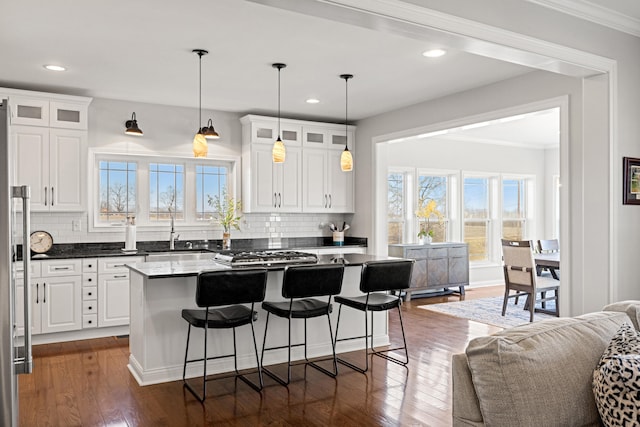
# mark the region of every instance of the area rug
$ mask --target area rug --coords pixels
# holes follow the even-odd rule
[[[478,322],[505,328],[521,325],[529,322],[530,315],[528,311],[523,310],[524,300],[522,297],[516,306],[513,299],[509,300],[505,316],[501,316],[503,296],[487,298],[468,300],[427,305],[422,305],[418,308],[437,312]],[[534,321],[546,319],[555,318],[555,316],[536,312],[534,316]],[[546,309],[553,309],[555,301],[547,302]]]

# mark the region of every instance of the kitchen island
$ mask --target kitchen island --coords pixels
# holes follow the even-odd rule
[[[232,268],[211,260],[178,261],[136,263],[128,265],[130,272],[130,353],[128,368],[140,385],[147,385],[181,379],[183,367],[187,330],[187,323],[181,318],[181,310],[187,308],[197,308],[195,301],[196,283],[198,272]],[[318,256],[318,263],[341,263],[345,265],[345,270],[341,295],[355,296],[360,294],[359,287],[361,267],[364,262],[390,258],[356,254]],[[310,334],[308,350],[309,358],[331,355],[332,348],[325,317],[309,319],[309,330],[319,332]],[[237,336],[238,368],[243,369],[255,367],[255,355],[253,351],[250,328],[238,328]],[[364,321],[362,312],[345,308],[342,313],[340,338],[364,335]],[[233,347],[232,330],[210,330],[208,353],[213,354],[228,353]],[[265,300],[274,301],[284,300],[281,294],[284,265],[268,266],[269,270]],[[374,346],[389,345],[387,316],[386,312],[374,313]],[[273,345],[287,345],[287,323],[285,319],[272,318],[270,322],[269,342]],[[207,370],[212,374],[233,371],[233,358],[208,361]],[[203,331],[195,328],[192,332],[190,357],[203,354]],[[257,341],[261,347],[265,327],[266,313],[257,303],[258,319],[255,325]],[[266,353],[264,365],[287,362],[287,353],[285,349]],[[364,348],[364,339],[344,341],[338,344],[336,352],[346,352]],[[303,322],[294,322],[292,326],[292,342],[302,342],[304,334]],[[192,363],[187,370],[187,378],[202,375],[202,364]],[[292,360],[303,360],[303,347],[292,348]],[[335,332],[338,308],[335,303],[331,317],[332,327]],[[280,334],[275,333],[279,324],[281,328]]]

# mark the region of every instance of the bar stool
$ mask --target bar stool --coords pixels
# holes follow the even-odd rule
[[[291,347],[304,346],[304,363],[309,365],[332,377],[337,376],[337,364],[335,352],[335,346],[330,317],[332,310],[331,300],[333,295],[340,294],[344,272],[344,266],[336,264],[328,264],[324,265],[309,265],[289,266],[285,268],[282,287],[282,297],[289,300],[274,302],[266,301],[262,303],[262,307],[267,313],[261,360],[263,372],[286,387],[291,382]],[[307,356],[307,319],[322,316],[327,315],[333,355],[333,372],[326,369],[309,360]],[[288,319],[288,344],[283,346],[266,347],[266,343],[270,314]],[[263,363],[265,351],[273,350],[287,348],[288,352],[287,378],[286,380],[264,367]],[[291,319],[304,319],[304,343],[291,344]],[[314,297],[327,297],[326,302]]]
[[[338,358],[338,362],[364,374],[369,368],[368,358],[370,354],[379,356],[406,367],[409,360],[405,334],[402,319],[401,308],[402,300],[400,291],[409,288],[414,261],[410,259],[396,260],[370,261],[365,263],[361,272],[360,289],[365,295],[350,297],[336,296],[335,302],[340,304],[336,329],[336,338],[334,342],[365,338],[365,367],[361,368],[345,360]],[[397,308],[399,316],[404,346],[385,350],[376,350],[373,345],[373,312],[385,311]],[[365,335],[347,338],[339,339],[338,334],[340,323],[340,317],[343,305],[364,312],[365,322]],[[397,350],[404,350],[405,356],[404,360],[393,357],[386,353]],[[367,319],[367,311],[371,312],[371,335],[369,331],[369,323]],[[389,291],[396,291],[397,296],[389,294]],[[371,337],[371,345],[369,353],[369,337]]]
[[[211,271],[200,273],[197,278],[196,298],[196,304],[205,310],[189,309],[182,309],[182,317],[189,323],[183,370],[183,384],[202,404],[206,397],[207,369],[207,361],[234,356],[234,362],[235,374],[214,378],[219,379],[234,376],[240,379],[260,393],[263,386],[263,381],[255,336],[254,323],[257,319],[257,313],[254,309],[255,303],[263,301],[265,296],[268,269],[263,268],[250,268],[252,269]],[[254,349],[256,357],[259,384],[254,383],[238,372],[237,363],[236,336],[236,328],[247,324],[251,325]],[[207,352],[208,329],[233,329],[233,353],[208,357]],[[204,329],[204,358],[188,359],[191,326]],[[186,372],[187,364],[194,362],[204,362],[202,396],[197,392],[186,379]],[[251,303],[251,308],[244,305]]]

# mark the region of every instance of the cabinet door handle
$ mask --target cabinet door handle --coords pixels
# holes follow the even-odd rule
[[[333,207],[332,206],[332,197],[330,193],[329,195],[329,208]]]
[[[324,206],[326,209],[327,205],[327,196],[325,193],[324,198]]]
[[[39,304],[39,285],[40,284],[36,283],[36,304]]]
[[[274,208],[278,207],[277,206],[277,193],[274,193],[273,202],[274,200]]]
[[[43,283],[43,303],[46,303],[46,283]]]
[[[280,209],[281,205],[281,193],[278,193],[278,206]]]
[[[114,275],[114,278],[125,278],[128,276],[126,275]]]
[[[46,207],[48,203],[47,202],[48,198],[47,200],[48,190],[46,186],[44,188],[44,204]]]
[[[51,206],[55,205],[54,204],[54,187],[51,187]]]

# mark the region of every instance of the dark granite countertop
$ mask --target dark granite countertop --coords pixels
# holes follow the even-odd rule
[[[54,244],[51,250],[44,254],[38,254],[32,253],[32,260],[106,257],[144,255],[156,252],[169,252],[169,241],[141,241],[136,244],[137,252],[123,252],[124,242],[84,243],[70,243]],[[245,251],[295,249],[335,247],[331,237],[303,237],[299,238],[288,238],[270,239],[266,238],[254,239],[232,239],[232,250]],[[175,252],[217,252],[221,250],[221,240],[178,240],[175,245]],[[345,246],[367,247],[367,238],[362,238],[345,236]],[[22,246],[18,244],[18,251],[14,260],[22,260]]]
[[[149,262],[126,264],[129,269],[140,274],[149,279],[161,279],[183,277],[197,276],[201,271],[224,270],[233,268],[226,265],[220,264],[212,260],[199,260],[195,261],[171,261]],[[355,267],[362,266],[366,261],[397,259],[393,257],[376,256],[361,254],[344,254],[342,255],[322,255],[318,257],[318,264],[342,264],[348,267]],[[283,270],[288,264],[261,265],[271,271]],[[234,267],[239,269],[247,267]]]

